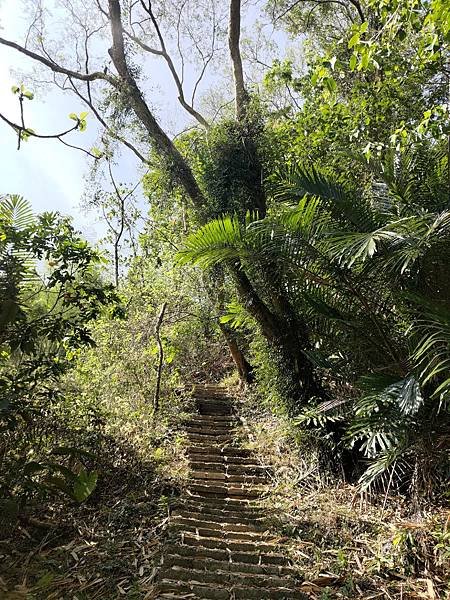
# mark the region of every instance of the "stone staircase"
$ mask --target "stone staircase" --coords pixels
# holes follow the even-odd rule
[[[264,525],[265,515],[258,502],[267,482],[265,468],[255,462],[251,451],[231,445],[234,440],[233,430],[237,424],[233,403],[222,387],[197,385],[194,391],[197,413],[185,424],[190,443],[188,450],[191,472],[186,491],[172,515],[169,531],[170,542],[165,546],[157,582],[157,598],[165,599],[176,598],[229,600],[298,599],[308,598],[299,590],[295,572]]]

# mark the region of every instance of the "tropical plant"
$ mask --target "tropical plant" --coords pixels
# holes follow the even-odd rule
[[[439,443],[448,424],[444,406],[448,393],[448,370],[450,351],[448,341],[449,295],[443,293],[449,286],[450,211],[445,206],[445,192],[434,193],[446,185],[443,153],[433,148],[422,147],[397,159],[388,158],[370,193],[362,193],[348,181],[331,177],[317,168],[291,168],[280,174],[272,208],[266,218],[258,220],[257,215],[248,215],[245,225],[229,214],[209,223],[190,236],[180,254],[180,261],[192,261],[204,267],[237,260],[252,274],[255,287],[261,284],[257,274],[259,264],[270,263],[297,312],[305,316],[314,343],[309,356],[323,375],[345,380],[361,391],[361,396],[347,413],[347,436],[351,444],[373,462],[360,481],[367,487],[407,453],[414,454],[433,430],[440,423],[433,443]],[[301,419],[307,421],[307,411]]]

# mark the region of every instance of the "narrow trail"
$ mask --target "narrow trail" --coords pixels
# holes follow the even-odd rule
[[[190,443],[188,450],[191,474],[186,490],[172,516],[169,532],[170,542],[165,546],[157,586],[157,598],[175,598],[231,600],[302,599],[308,598],[299,589],[295,571],[267,532],[264,521],[267,516],[258,501],[266,488],[266,469],[257,463],[250,450],[236,446],[233,431],[238,423],[232,399],[227,396],[223,388],[209,385],[196,387],[194,394],[198,414],[185,424]]]

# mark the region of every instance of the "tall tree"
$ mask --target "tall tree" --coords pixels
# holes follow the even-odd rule
[[[41,46],[40,52],[1,37],[0,43],[17,51],[62,77],[61,87],[71,87],[78,97],[84,101],[100,122],[112,136],[121,139],[120,134],[106,122],[94,100],[93,85],[98,83],[109,86],[111,93],[117,94],[123,109],[132,112],[134,119],[147,134],[154,150],[164,162],[165,168],[174,182],[179,185],[202,220],[209,217],[207,209],[208,200],[188,162],[169,135],[160,125],[142,88],[138,71],[132,61],[132,44],[144,51],[164,58],[174,80],[181,105],[203,127],[208,127],[207,120],[185,99],[182,80],[170,55],[161,27],[162,16],[157,14],[151,1],[132,3],[108,0],[107,4],[97,0],[95,17],[83,22],[84,38],[84,72],[71,68],[72,58],[63,65],[51,56],[44,45],[45,36],[36,36],[36,44]],[[282,356],[290,379],[290,393],[298,400],[320,392],[320,387],[315,380],[313,369],[304,352],[310,345],[306,325],[292,309],[282,288],[272,285],[269,294],[274,310],[258,294],[244,264],[229,264],[238,293],[260,326],[263,334]],[[235,116],[239,135],[247,151],[248,169],[255,171],[253,179],[255,183],[248,205],[243,210],[256,210],[264,216],[267,203],[262,183],[263,178],[250,111],[250,96],[246,90],[240,46],[241,20],[241,4],[239,0],[231,0],[229,6],[228,42],[234,79]],[[90,70],[90,40],[95,31],[105,32],[108,26],[110,46],[108,52],[113,69]],[[150,46],[134,33],[137,28],[156,43]],[[144,158],[137,147],[124,138],[125,143],[137,156]],[[217,26],[213,18],[213,34],[215,39]],[[79,19],[71,7],[73,18]],[[216,50],[212,44],[211,55]],[[203,64],[206,69],[208,58]]]

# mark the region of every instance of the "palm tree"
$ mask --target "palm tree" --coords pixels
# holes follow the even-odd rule
[[[388,484],[412,479],[413,464],[440,441],[448,425],[447,410],[450,397],[450,217],[447,181],[447,155],[439,149],[423,147],[398,157],[388,157],[383,164],[371,166],[377,174],[371,189],[357,190],[341,178],[337,180],[316,167],[304,168],[296,166],[280,173],[274,191],[272,205],[263,219],[249,213],[244,224],[235,215],[225,215],[207,224],[189,237],[180,255],[181,262],[191,261],[205,268],[220,264],[238,265],[262,299],[272,301],[271,289],[282,289],[294,313],[307,327],[310,343],[300,351],[315,368],[315,377],[325,377],[329,383],[340,379],[359,391],[359,399],[346,404],[347,425],[346,440],[372,462],[359,479],[364,488],[384,478]],[[315,403],[321,413],[342,409],[342,402],[324,402],[323,394]],[[274,281],[267,281],[268,264]],[[247,305],[243,307],[255,317]]]

